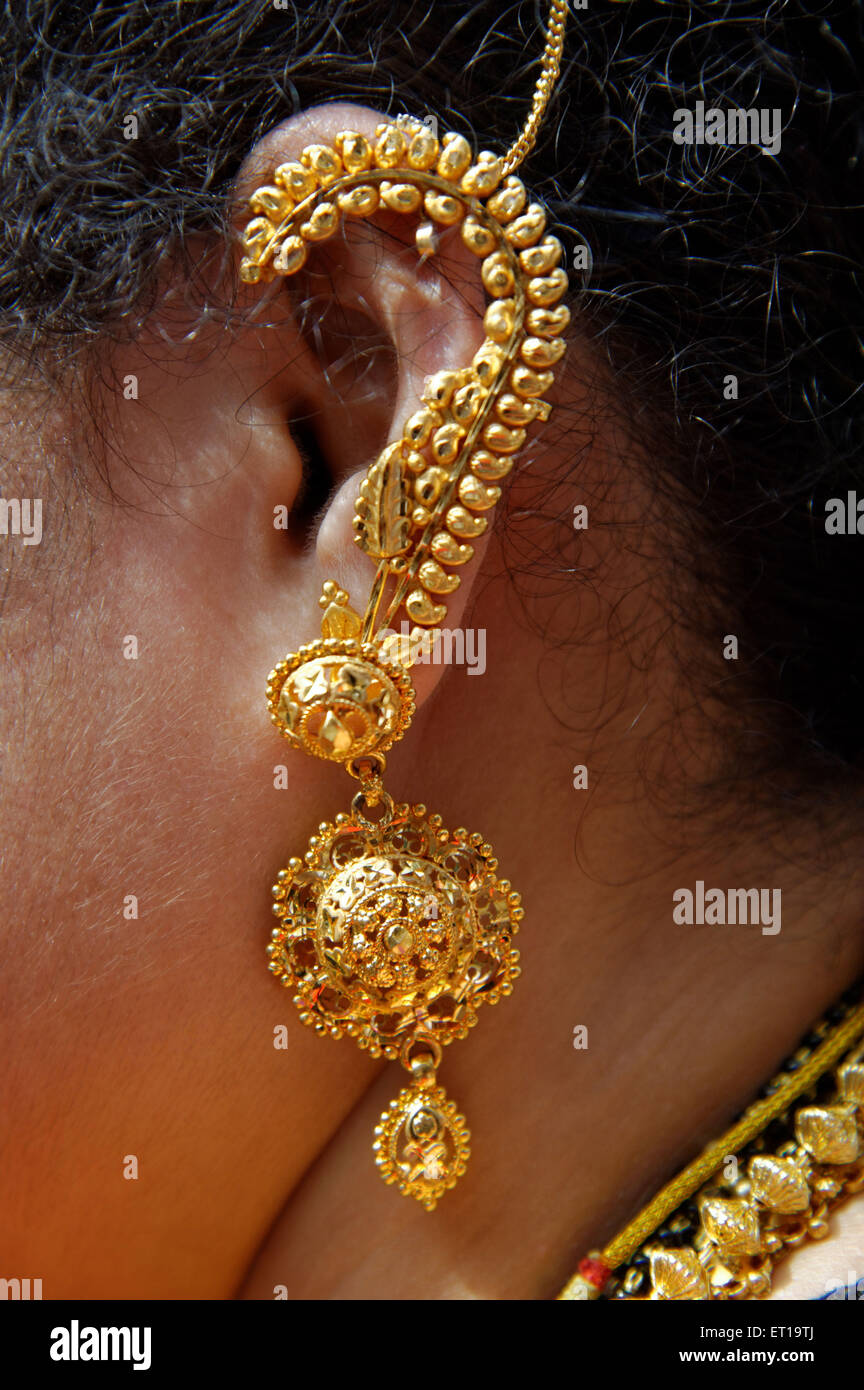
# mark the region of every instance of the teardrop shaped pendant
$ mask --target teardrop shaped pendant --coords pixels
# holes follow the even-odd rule
[[[470,1135],[464,1118],[441,1086],[434,1082],[434,1065],[426,1060],[431,1054],[420,1051],[414,1082],[403,1089],[382,1114],[375,1130],[376,1140],[372,1147],[381,1176],[389,1184],[398,1184],[400,1193],[414,1197],[430,1212],[447,1189],[453,1187],[465,1170],[470,1153],[469,1145]]]

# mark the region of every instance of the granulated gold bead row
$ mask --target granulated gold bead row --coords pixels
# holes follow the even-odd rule
[[[548,419],[549,405],[542,398],[554,383],[552,368],[562,357],[569,310],[558,302],[568,287],[560,240],[545,234],[546,216],[540,204],[530,203],[522,181],[503,173],[502,159],[484,150],[474,160],[467,140],[450,132],[440,141],[424,125],[381,124],[373,141],[353,130],[338,133],[332,145],[313,144],[274,171],[273,182],[258,188],[249,203],[255,216],[245,229],[241,277],[250,284],[294,274],[304,266],[310,246],[333,236],[343,219],[366,219],[378,211],[423,214],[414,239],[421,257],[435,254],[439,230],[459,226],[463,243],[481,259],[481,278],[490,300],[484,317],[485,339],[469,366],[428,377],[419,408],[406,422],[401,436],[371,464],[357,502],[354,539],[380,565],[362,637],[368,640],[376,620],[389,623],[402,602],[411,620],[424,626],[437,626],[447,613],[442,597],[458,588],[460,576],[450,571],[472,559],[471,543],[487,529],[486,514],[495,504],[531,421]],[[397,580],[386,614],[379,613],[386,578]]]

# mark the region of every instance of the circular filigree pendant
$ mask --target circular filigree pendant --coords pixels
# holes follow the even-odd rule
[[[320,826],[303,860],[293,858],[274,886],[274,912],[279,920],[269,949],[273,974],[292,989],[302,1021],[337,1038],[347,1034],[374,1055],[396,1059],[406,1041],[419,1034],[443,1045],[465,1036],[477,1019],[477,1008],[510,993],[519,971],[518,954],[511,943],[522,915],[519,896],[506,880],[498,880],[492,847],[478,834],[444,828],[440,815],[429,815],[423,805],[391,807],[379,823],[358,814],[342,814]]]

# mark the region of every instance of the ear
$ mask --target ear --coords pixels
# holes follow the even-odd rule
[[[275,649],[288,638],[292,648],[317,636],[320,613],[316,601],[325,580],[336,580],[359,613],[365,609],[375,575],[375,563],[356,545],[354,523],[358,495],[368,467],[389,442],[401,440],[407,419],[422,408],[421,397],[430,375],[467,366],[485,338],[483,319],[485,301],[478,258],[466,247],[458,228],[440,227],[434,254],[420,257],[414,236],[423,214],[382,211],[367,219],[346,221],[330,239],[312,245],[301,272],[242,290],[242,299],[250,325],[284,317],[284,304],[291,304],[296,335],[303,345],[294,362],[305,371],[302,416],[285,414],[285,493],[295,498],[287,527],[302,544],[283,551],[282,582],[286,591],[305,593],[309,602],[297,631],[280,630]],[[303,148],[313,144],[333,145],[341,131],[356,131],[374,143],[383,116],[361,105],[329,104],[309,110],[272,130],[252,152],[239,173],[236,188],[236,224],[241,232],[250,219],[249,199],[261,186],[273,185],[275,169],[298,159]],[[473,559],[459,569],[457,589],[447,595],[445,627],[462,627],[485,544],[472,539]],[[268,380],[285,374],[286,336],[255,329]],[[426,698],[444,671],[439,664],[416,666],[411,676],[419,699]],[[298,493],[292,480],[292,457],[298,444],[305,446],[307,472],[317,472]],[[285,609],[276,600],[272,611],[280,623]]]

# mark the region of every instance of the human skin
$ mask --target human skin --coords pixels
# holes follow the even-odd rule
[[[387,763],[392,796],[423,801],[449,824],[482,830],[523,899],[522,976],[512,998],[486,1013],[469,1039],[447,1050],[440,1076],[473,1130],[468,1174],[431,1215],[382,1184],[369,1154],[375,1119],[402,1083],[400,1070],[300,1027],[292,1003],[266,972],[269,884],[322,820],[347,807],[355,788],[340,771],[287,749],[266,719],[262,684],[274,662],[317,634],[321,583],[335,577],[362,606],[373,572],[352,541],[351,518],[359,480],[376,449],[399,433],[429,371],[466,362],[483,335],[479,265],[455,245],[442,260],[450,279],[413,275],[414,258],[395,219],[373,240],[328,247],[326,287],[395,347],[362,383],[340,378],[331,394],[309,348],[291,327],[209,330],[170,349],[151,325],[106,371],[114,495],[86,471],[75,409],[61,399],[42,425],[16,395],[4,402],[6,456],[45,501],[45,544],[7,553],[3,916],[3,1075],[0,1201],[5,1273],[42,1278],[45,1298],[272,1298],[277,1287],[291,1298],[542,1298],[554,1296],[581,1253],[605,1239],[744,1104],[821,1011],[862,972],[862,885],[851,853],[822,873],[801,869],[800,828],[767,836],[743,793],[734,837],[691,822],[656,793],[665,776],[695,784],[722,752],[723,725],[682,693],[674,633],[665,615],[666,552],[652,530],[652,505],[619,413],[607,419],[596,366],[576,327],[556,401],[568,431],[550,432],[510,491],[514,535],[543,554],[566,539],[571,564],[591,562],[592,581],[569,596],[523,583],[518,601],[497,539],[481,550],[448,612],[448,622],[487,629],[487,673],[418,667],[419,714]],[[781,888],[783,931],[676,926],[671,894],[696,882]],[[298,401],[318,410],[334,489],[313,541],[273,529],[273,508],[297,498],[302,470],[287,418]],[[326,105],[278,127],[252,153],[237,178],[238,203],[279,163],[345,127],[374,131],[375,111]],[[571,532],[572,506],[588,497],[591,523],[583,539]],[[589,791],[573,789],[573,764],[589,766]],[[551,484],[570,455],[580,460],[566,484]],[[138,400],[122,398],[125,374],[138,376]],[[588,1049],[572,1047],[578,1024],[588,1026]],[[126,636],[138,636],[138,659],[123,657]],[[138,897],[138,920],[123,917],[127,895]],[[288,768],[289,789],[273,787],[278,764]],[[567,700],[549,698],[563,672]],[[841,1242],[837,1266],[855,1265]]]

